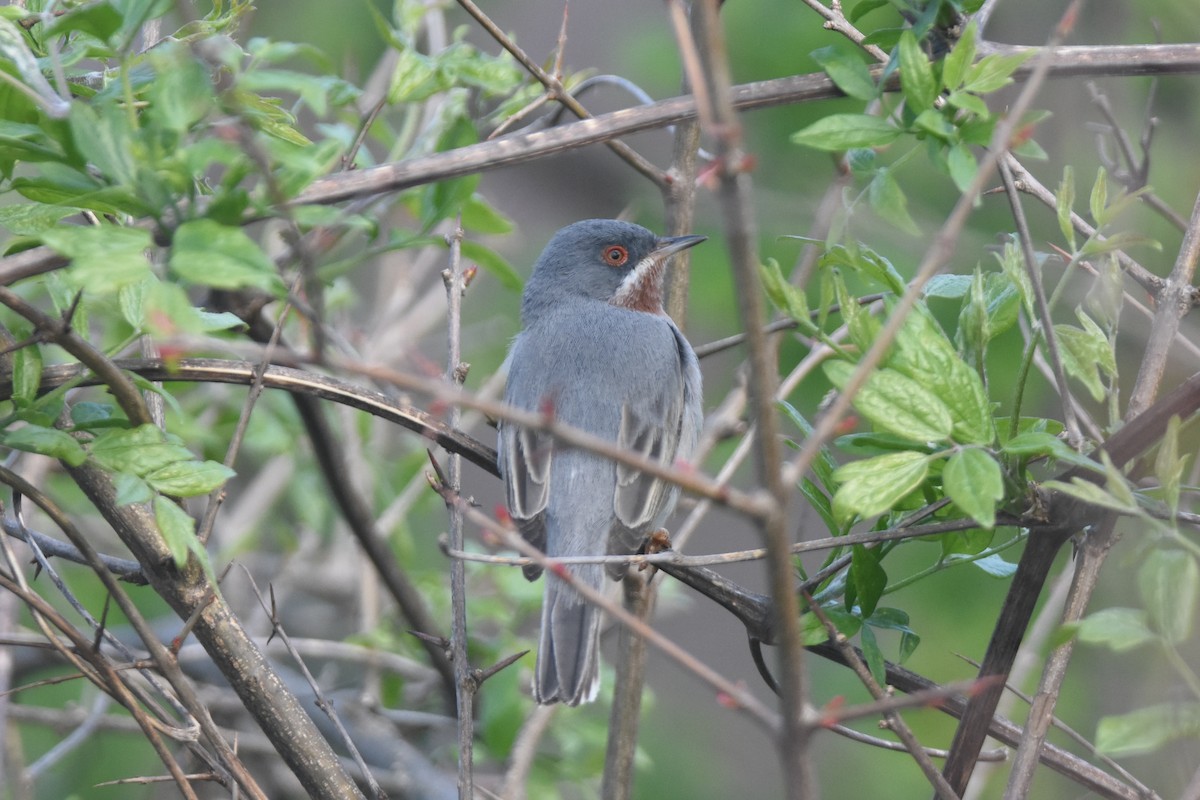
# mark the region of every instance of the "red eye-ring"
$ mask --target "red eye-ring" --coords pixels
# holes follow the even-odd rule
[[[610,245],[603,248],[602,257],[605,263],[613,267],[618,267],[622,266],[628,261],[629,255],[625,247],[618,245]]]

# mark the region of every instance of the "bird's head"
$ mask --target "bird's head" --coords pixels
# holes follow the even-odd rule
[[[648,313],[662,313],[663,287],[666,263],[673,254],[702,242],[706,237],[697,235],[661,237],[638,225],[616,220],[593,219],[577,222],[558,231],[548,244],[538,260],[526,289],[524,305],[527,311],[564,294],[581,296]]]

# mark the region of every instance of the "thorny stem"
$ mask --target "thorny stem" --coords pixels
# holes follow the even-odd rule
[[[458,746],[458,785],[460,799],[474,800],[473,768],[474,698],[477,687],[467,650],[468,632],[466,600],[467,587],[464,562],[452,562],[451,570],[452,627],[450,649],[456,687]],[[443,274],[447,297],[447,363],[445,381],[457,389],[461,389],[465,375],[465,366],[461,361],[461,344],[462,298],[465,288],[461,249],[464,234],[460,215],[449,238],[450,248],[449,267]],[[448,502],[449,536],[453,546],[461,548],[464,544],[463,515],[457,504]],[[462,456],[451,452],[448,458],[447,478],[449,490],[457,494],[461,489]],[[461,408],[454,404],[447,412],[447,424],[452,429],[458,429],[461,419]]]

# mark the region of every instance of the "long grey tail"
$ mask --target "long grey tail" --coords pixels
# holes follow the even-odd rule
[[[548,573],[544,576],[545,585],[539,646],[534,684],[534,697],[539,704],[562,702],[571,707],[594,700],[599,688],[599,637],[602,612],[595,606],[587,602],[563,581]],[[596,565],[588,565],[575,572],[576,578],[599,590],[603,583],[603,571]]]

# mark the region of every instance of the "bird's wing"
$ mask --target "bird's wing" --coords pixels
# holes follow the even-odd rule
[[[698,422],[693,417],[698,409],[698,385],[694,386],[689,371],[695,372],[695,383],[699,379],[688,346],[672,325],[674,337],[672,357],[658,370],[648,391],[628,399],[622,408],[617,442],[620,447],[634,452],[649,460],[672,467],[677,458],[690,456]],[[659,517],[675,490],[674,485],[645,474],[631,466],[619,463],[616,467],[617,482],[613,507],[619,522],[628,529],[642,532]],[[639,543],[622,541],[619,545],[631,548]]]

